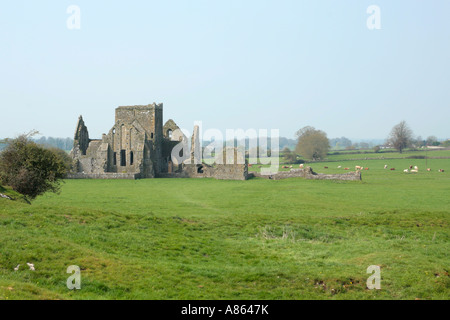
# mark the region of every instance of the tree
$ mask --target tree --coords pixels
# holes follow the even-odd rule
[[[360,148],[363,149],[369,149],[370,145],[369,147],[369,143],[365,142],[361,142],[360,144]]]
[[[329,140],[330,142],[330,147],[338,149],[346,149],[346,148],[351,146],[352,145],[352,141],[345,137],[340,137],[342,138],[334,138]]]
[[[411,143],[413,138],[413,133],[411,129],[410,129],[405,121],[401,121],[401,122],[393,127],[389,136],[388,141],[396,149],[401,153],[402,153],[404,149],[408,147]]]
[[[25,196],[28,201],[32,200],[48,191],[57,193],[60,188],[60,182],[67,172],[69,168],[69,161],[63,159],[62,155],[38,145],[29,138],[35,133],[30,133],[11,140],[7,147],[0,153],[0,180],[3,185],[8,185],[14,190]]]
[[[415,146],[419,148],[424,146],[426,145],[426,141],[421,138],[423,137],[419,136],[412,142],[416,145]]]
[[[429,136],[426,141],[426,145],[430,146],[435,145],[436,142],[438,142],[437,137],[433,136]]]
[[[288,147],[285,147],[282,151],[284,162],[288,164],[293,164],[297,162],[297,157],[296,153],[291,151]]]
[[[328,138],[325,132],[316,129],[310,126],[307,126],[303,128],[296,132],[297,140],[296,152],[302,156],[307,159],[311,159],[315,160],[322,159],[326,156],[330,147]]]

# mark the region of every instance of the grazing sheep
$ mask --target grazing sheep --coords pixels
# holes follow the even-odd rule
[[[384,169],[387,169],[388,167],[387,163],[384,167]]]
[[[411,169],[410,172],[415,173],[417,173],[419,171],[415,169]]]
[[[293,168],[292,164],[290,167],[289,165],[289,168]]]
[[[392,171],[393,171],[396,169],[394,168],[389,169]]]
[[[344,170],[348,170],[350,169],[346,167],[345,169],[344,167]]]
[[[364,168],[361,166],[355,166],[355,170],[361,170]]]
[[[418,170],[418,166],[414,166],[414,169],[417,170]]]
[[[365,170],[369,170],[369,168],[367,167],[365,168],[363,169]]]
[[[341,166],[336,167],[339,169],[343,167]]]
[[[324,166],[324,169],[328,169],[328,167],[326,166]]]
[[[404,169],[403,172],[408,173],[409,171],[409,169]]]
[[[305,165],[301,164],[300,163],[299,168],[303,168],[304,166]]]
[[[440,169],[437,171],[441,172],[444,172],[444,169]]]
[[[431,170],[431,168],[426,168],[428,169],[426,170],[430,172]]]

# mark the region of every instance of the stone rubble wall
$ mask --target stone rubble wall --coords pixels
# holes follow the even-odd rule
[[[158,174],[158,178],[214,178],[220,180],[247,180],[249,176],[248,175],[248,169],[246,164],[237,165],[225,164],[221,164],[213,166],[210,166],[206,164],[199,165],[187,164],[183,164],[181,172],[167,173]],[[200,168],[202,172],[198,172]]]
[[[361,171],[349,172],[342,174],[323,174],[314,172],[311,167],[307,167],[303,169],[292,169],[289,171],[279,171],[278,173],[271,175],[263,175],[258,172],[253,172],[249,174],[251,176],[264,178],[273,180],[277,180],[290,178],[299,177],[306,179],[329,180],[336,180],[357,181],[361,180]]]
[[[76,173],[69,173],[71,174],[67,174],[66,179],[124,179],[133,180],[141,178],[139,173],[130,174],[132,173],[104,173],[96,174]]]

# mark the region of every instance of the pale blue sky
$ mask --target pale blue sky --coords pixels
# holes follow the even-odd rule
[[[204,128],[217,128],[225,132],[226,128],[280,129],[280,135],[292,138],[297,129],[310,125],[327,132],[329,138],[344,136],[354,139],[386,138],[393,125],[405,119],[416,135],[450,138],[449,124],[450,114],[450,0],[416,1],[344,0],[274,1],[254,0],[114,1],[33,1],[8,1],[0,6],[0,137],[12,136],[35,129],[47,136],[72,137],[78,116],[82,113],[92,138],[98,138],[113,125],[116,106],[164,102],[164,120],[173,118],[179,126],[191,130],[195,120],[202,120]],[[81,30],[69,30],[66,26],[68,5],[78,5],[81,10]],[[381,7],[381,30],[369,30],[366,25],[368,5]]]

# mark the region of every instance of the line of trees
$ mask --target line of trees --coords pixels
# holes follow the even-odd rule
[[[407,148],[418,148],[426,146],[437,146],[441,145],[436,136],[429,136],[426,140],[419,136],[416,138],[413,137],[413,132],[405,121],[401,121],[401,122],[393,127],[391,131],[387,140],[387,143],[392,146],[401,153]]]
[[[58,148],[63,150],[70,151],[73,147],[73,143],[74,143],[73,139],[69,138],[61,138],[47,137],[43,136],[39,138],[34,140],[36,143],[50,147]]]
[[[299,154],[303,159],[314,160],[324,159],[328,153],[331,146],[349,149],[354,149],[357,145],[352,143],[350,139],[343,137],[329,140],[325,132],[310,126],[306,126],[296,132],[297,144],[294,152],[285,148],[282,152],[285,162],[290,163],[297,163]],[[415,148],[425,146],[435,146],[440,144],[435,136],[430,136],[424,140],[421,137],[413,138],[413,132],[405,121],[402,121],[394,126],[388,136],[386,144],[393,147],[401,153],[407,148]],[[368,143],[360,142],[357,147],[364,149],[368,149],[372,146]],[[374,152],[380,152],[380,147],[375,145]]]
[[[47,137],[43,136],[41,137],[36,139],[32,139],[35,143],[48,147],[52,148],[50,147],[61,149],[66,151],[70,151],[73,147],[73,139],[69,138],[61,138]],[[6,147],[11,139],[5,138],[7,139],[0,139],[0,151],[6,148]]]

